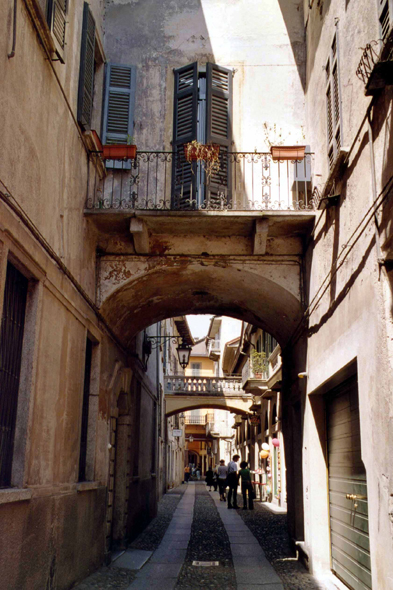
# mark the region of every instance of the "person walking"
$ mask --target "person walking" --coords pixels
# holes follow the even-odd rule
[[[199,481],[201,477],[201,467],[199,464],[196,469],[196,474],[198,482]]]
[[[228,464],[228,469],[227,484],[229,488],[228,495],[228,509],[238,508],[237,501],[237,490],[239,478],[237,471],[238,469],[237,462],[241,457],[238,455],[233,455],[232,460]]]
[[[214,473],[210,466],[209,468],[206,472],[205,480],[206,484],[206,486],[209,486],[209,491],[213,491],[211,489],[214,484]]]
[[[189,465],[186,465],[184,469],[184,479],[186,483],[188,483],[190,478],[190,469]]]
[[[220,497],[220,501],[226,501],[225,493],[226,489],[227,482],[228,468],[225,464],[225,460],[220,460],[220,463],[217,469],[218,480],[218,484]]]
[[[241,486],[243,498],[243,509],[246,510],[247,508],[247,493],[248,495],[248,508],[253,511],[253,501],[254,493],[252,485],[250,468],[249,470],[248,466],[248,462],[242,461],[240,464],[239,476],[241,477]]]

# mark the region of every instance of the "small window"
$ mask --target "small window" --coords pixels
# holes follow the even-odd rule
[[[8,262],[6,277],[0,337],[0,487],[6,487],[11,485],[11,478],[18,400],[19,387],[22,357],[22,348],[24,332],[25,316],[28,287],[28,281],[12,264]]]
[[[192,376],[200,376],[202,367],[201,363],[191,363],[191,366]]]

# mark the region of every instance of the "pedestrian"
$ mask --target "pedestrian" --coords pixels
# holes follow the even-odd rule
[[[238,508],[237,501],[237,490],[239,478],[237,471],[238,471],[237,461],[240,459],[240,455],[233,455],[232,460],[228,464],[227,484],[229,488],[228,495],[228,509]]]
[[[243,498],[243,509],[246,510],[247,508],[247,493],[248,495],[248,506],[250,510],[253,510],[253,503],[254,493],[251,480],[251,473],[248,467],[248,462],[243,460],[240,464],[240,468],[239,475],[241,478],[241,486]]]
[[[206,486],[209,486],[209,491],[211,491],[211,489],[214,484],[214,473],[210,466],[209,468],[206,472],[205,483],[206,481]]]
[[[220,501],[226,501],[225,493],[226,489],[226,485],[228,472],[228,468],[225,464],[225,460],[220,460],[220,463],[217,469],[218,479],[218,484],[220,497]]]
[[[196,469],[196,474],[198,482],[199,481],[201,477],[201,467],[199,464]]]
[[[213,481],[213,483],[214,491],[217,492],[218,484],[218,474],[217,470],[218,466],[216,466],[214,470]]]
[[[190,469],[189,465],[186,465],[184,469],[184,478],[186,483],[188,483],[190,478]]]

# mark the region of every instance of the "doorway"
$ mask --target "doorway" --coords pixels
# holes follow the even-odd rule
[[[361,445],[357,377],[353,376],[329,392],[326,397],[328,472],[329,476],[329,500],[332,571],[352,590],[367,590],[372,589],[368,518],[367,485],[366,471],[361,456]]]

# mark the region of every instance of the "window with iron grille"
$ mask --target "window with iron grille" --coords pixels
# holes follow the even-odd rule
[[[80,447],[79,470],[79,474],[78,481],[86,481],[86,461],[87,455],[88,433],[89,407],[91,374],[92,361],[93,343],[88,337],[86,341],[85,366],[83,394],[82,411],[81,432]]]
[[[12,264],[8,262],[6,277],[0,337],[0,487],[7,487],[11,485],[11,475],[19,390],[26,305],[28,286],[28,281]]]
[[[172,193],[176,208],[190,208],[190,198],[199,206],[206,201],[212,204],[220,202],[222,195],[229,201],[231,183],[228,153],[231,149],[232,143],[232,71],[215,64],[207,63],[205,70],[196,62],[175,70],[173,147],[174,151],[172,185]],[[220,146],[220,169],[207,178],[199,163],[187,163],[184,152],[184,145],[194,140],[206,144],[215,144]]]
[[[329,169],[332,168],[342,144],[342,127],[341,98],[339,72],[338,36],[336,31],[331,47],[329,57],[327,61],[325,70],[326,76],[326,101],[327,123],[327,137],[328,153]]]

